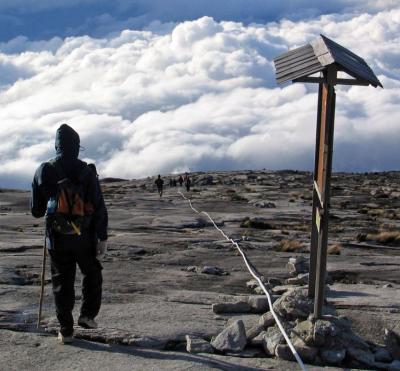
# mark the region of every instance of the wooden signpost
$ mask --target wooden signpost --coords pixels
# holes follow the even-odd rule
[[[341,84],[345,85],[382,86],[373,72],[362,58],[322,35],[319,38],[309,44],[288,52],[274,59],[276,70],[276,78],[278,83],[283,83],[289,81],[315,83],[319,84],[316,133],[316,142],[314,171],[311,238],[309,283],[308,292],[309,297],[314,298],[314,316],[319,319],[323,314],[324,295],[326,274],[328,235],[330,196],[330,189],[332,166],[334,130],[335,104],[336,97],[334,85]],[[354,78],[338,78],[338,71],[342,71]],[[309,76],[319,72],[319,77]]]

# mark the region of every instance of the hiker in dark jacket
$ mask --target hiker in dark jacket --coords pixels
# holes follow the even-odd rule
[[[189,193],[191,185],[191,180],[189,176],[187,176],[185,182],[186,189]]]
[[[158,192],[160,196],[161,199],[163,192],[163,187],[164,181],[162,180],[160,175],[158,175],[158,177],[155,182],[155,183],[157,187]]]
[[[78,324],[85,328],[96,328],[97,324],[94,320],[100,310],[102,290],[102,267],[98,259],[105,254],[107,247],[107,237],[108,216],[101,190],[96,174],[86,163],[78,159],[80,144],[79,135],[69,125],[64,124],[57,130],[55,145],[56,157],[48,162],[42,163],[36,171],[32,184],[31,205],[32,216],[39,218],[46,215],[46,243],[51,260],[51,268],[53,292],[55,300],[56,312],[60,327],[58,338],[63,344],[73,341],[73,328],[74,320],[72,314],[75,298],[74,287],[77,263],[83,275],[82,286],[82,302]],[[67,180],[78,184],[84,195],[85,217],[86,224],[82,224],[80,229],[71,221],[65,223],[74,227],[68,234],[56,229],[54,220],[50,218],[50,209],[55,205],[60,205],[60,181]]]

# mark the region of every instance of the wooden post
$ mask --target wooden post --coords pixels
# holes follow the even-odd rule
[[[324,73],[324,82],[320,84],[317,126],[317,144],[316,149],[314,179],[312,225],[309,288],[309,296],[314,298],[314,317],[319,318],[323,315],[322,311],[324,300],[324,295],[326,272],[328,233],[330,190],[332,163],[334,127],[335,103],[335,92],[334,85],[336,82],[337,71],[333,66]]]
[[[315,292],[316,270],[317,261],[318,241],[318,231],[316,223],[316,210],[320,205],[318,194],[316,189],[315,184],[317,180],[318,166],[320,134],[321,126],[321,116],[322,94],[323,83],[319,83],[318,103],[317,112],[316,138],[315,155],[315,163],[313,181],[313,193],[312,216],[312,221],[311,240],[310,247],[309,276],[308,295],[310,298],[314,298]]]

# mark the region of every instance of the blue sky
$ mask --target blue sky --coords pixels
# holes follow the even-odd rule
[[[365,12],[373,13],[378,11],[395,7],[395,1],[381,1],[343,0],[330,1],[310,0],[273,1],[257,0],[112,0],[61,0],[57,1],[43,0],[3,0],[0,5],[0,41],[7,41],[22,34],[32,40],[42,40],[58,36],[63,38],[68,36],[87,35],[94,37],[104,37],[110,32],[119,32],[124,25],[134,29],[142,29],[153,21],[168,22],[181,22],[185,20],[194,20],[206,15],[212,17],[217,21],[230,20],[247,24],[251,22],[262,23],[273,21],[278,21],[284,18],[292,20],[311,19],[324,14],[359,14]]]
[[[362,56],[377,74],[385,88],[339,87],[337,91],[334,168],[339,171],[370,171],[398,169],[399,148],[400,58],[399,53],[400,7],[395,0],[372,1],[350,0],[329,1],[199,0],[119,0],[114,2],[94,0],[1,0],[0,5],[0,119],[3,129],[0,133],[0,187],[28,187],[36,166],[54,155],[54,134],[60,123],[67,122],[79,132],[85,149],[82,158],[96,162],[101,175],[131,178],[191,170],[260,168],[277,169],[312,169],[315,138],[316,94],[315,87],[304,84],[276,86],[272,59],[286,50],[305,44],[322,33]]]

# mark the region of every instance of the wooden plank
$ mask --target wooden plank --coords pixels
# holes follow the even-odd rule
[[[327,113],[326,111],[327,107],[328,91],[328,85],[324,83],[323,85],[322,92],[321,118],[320,135],[320,140],[318,144],[318,155],[319,153],[318,165],[316,181],[318,188],[322,193],[320,199],[323,203],[323,195],[325,188],[325,182],[324,178],[326,159],[326,127],[327,123],[326,118]]]
[[[314,298],[315,294],[316,274],[317,259],[318,247],[318,239],[319,233],[316,227],[315,219],[316,217],[316,210],[319,205],[318,195],[317,195],[314,187],[313,192],[312,217],[311,222],[312,224],[311,229],[311,233],[309,267],[309,272],[308,295],[310,298]],[[323,84],[321,82],[319,85],[318,97],[317,112],[317,117],[315,147],[314,176],[314,180],[315,182],[318,166],[318,146],[320,139],[319,137],[320,133],[321,115],[322,93]]]
[[[324,81],[324,79],[320,77],[314,77],[307,76],[303,77],[300,77],[293,80],[293,82],[310,83],[323,83]]]
[[[304,56],[315,56],[313,49],[310,47],[299,52],[291,55],[282,59],[277,60],[275,59],[274,58],[274,63],[277,65],[295,60]]]
[[[288,66],[295,65],[300,63],[303,61],[315,60],[316,61],[318,60],[315,56],[314,54],[303,54],[305,55],[299,56],[288,61],[286,61],[286,60],[278,64],[275,64],[276,69],[279,70]]]
[[[294,65],[295,66],[290,66],[282,70],[280,70],[276,72],[276,76],[279,78],[285,75],[299,71],[304,70],[306,70],[311,67],[311,68],[316,67],[322,68],[322,67],[318,60],[313,58],[313,59],[309,61],[298,66]]]
[[[367,81],[359,79],[346,79],[342,78],[336,80],[336,83],[342,85],[354,85],[367,86],[371,84]]]
[[[307,44],[305,45],[288,51],[282,54],[275,58],[274,57],[274,61],[278,61],[277,62],[283,59],[285,59],[293,55],[293,54],[300,53],[305,50],[309,50],[309,44]]]
[[[297,70],[302,68],[305,67],[316,64],[319,64],[319,61],[314,57],[316,56],[313,56],[306,59],[297,61],[292,63],[285,66],[279,67],[276,68],[276,74],[277,76],[281,75],[287,71],[293,70]]]
[[[322,105],[322,113],[325,113],[325,119],[326,125],[324,149],[325,154],[324,159],[325,164],[324,169],[324,188],[321,189],[324,203],[325,205],[323,217],[321,221],[320,230],[318,241],[317,263],[316,272],[315,297],[314,304],[314,318],[321,318],[323,314],[323,308],[325,292],[326,265],[327,259],[328,230],[329,222],[329,213],[330,187],[332,167],[333,146],[334,126],[335,104],[335,93],[333,85],[323,84],[327,91],[326,106]],[[337,72],[335,68],[327,69],[327,81],[335,80]],[[322,119],[324,118],[323,114]]]
[[[307,69],[303,69],[281,77],[277,77],[276,80],[277,78],[278,83],[283,82],[290,80],[292,80],[303,76],[307,76],[314,73],[319,72],[324,68],[319,64],[318,66],[314,66]]]

